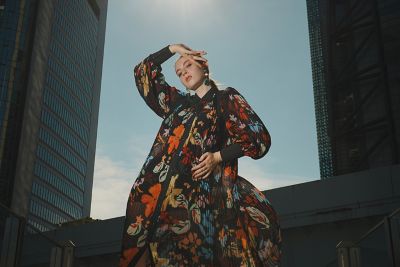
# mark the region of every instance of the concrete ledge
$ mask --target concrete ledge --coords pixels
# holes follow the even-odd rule
[[[371,216],[384,215],[391,212],[400,206],[400,165],[385,167],[339,176],[333,177],[323,180],[315,181],[269,190],[264,192],[278,213],[281,221],[281,225],[283,229],[308,225],[354,219]]]

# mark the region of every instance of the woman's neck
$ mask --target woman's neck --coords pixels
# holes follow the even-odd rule
[[[196,94],[201,98],[211,89],[211,85],[205,85],[204,83],[200,85],[195,91]]]

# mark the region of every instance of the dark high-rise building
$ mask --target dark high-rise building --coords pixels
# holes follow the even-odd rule
[[[396,0],[351,0],[347,1],[339,0],[307,0],[307,5],[310,40],[316,118],[321,178],[344,174],[388,165],[399,164],[400,144],[400,55],[400,2]]]
[[[0,201],[19,215],[26,217],[29,222],[41,230],[51,229],[59,223],[89,216],[90,211],[101,80],[107,7],[107,0],[52,0],[48,1],[30,0],[0,0],[0,170]]]

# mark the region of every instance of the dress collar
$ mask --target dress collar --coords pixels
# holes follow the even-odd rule
[[[204,100],[208,100],[213,98],[215,92],[216,93],[218,89],[219,88],[217,88],[212,84],[211,83],[211,88],[207,91],[205,95],[202,95],[204,96],[200,98],[196,93],[192,96],[193,100],[198,101]]]

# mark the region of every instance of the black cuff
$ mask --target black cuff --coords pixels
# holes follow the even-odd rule
[[[244,155],[239,144],[232,144],[222,149],[220,152],[222,160],[223,161],[229,161],[243,156]]]
[[[155,63],[155,64],[160,65],[166,61],[167,60],[175,54],[171,52],[169,48],[169,45],[167,45],[167,46],[156,52],[150,55],[151,60]]]

